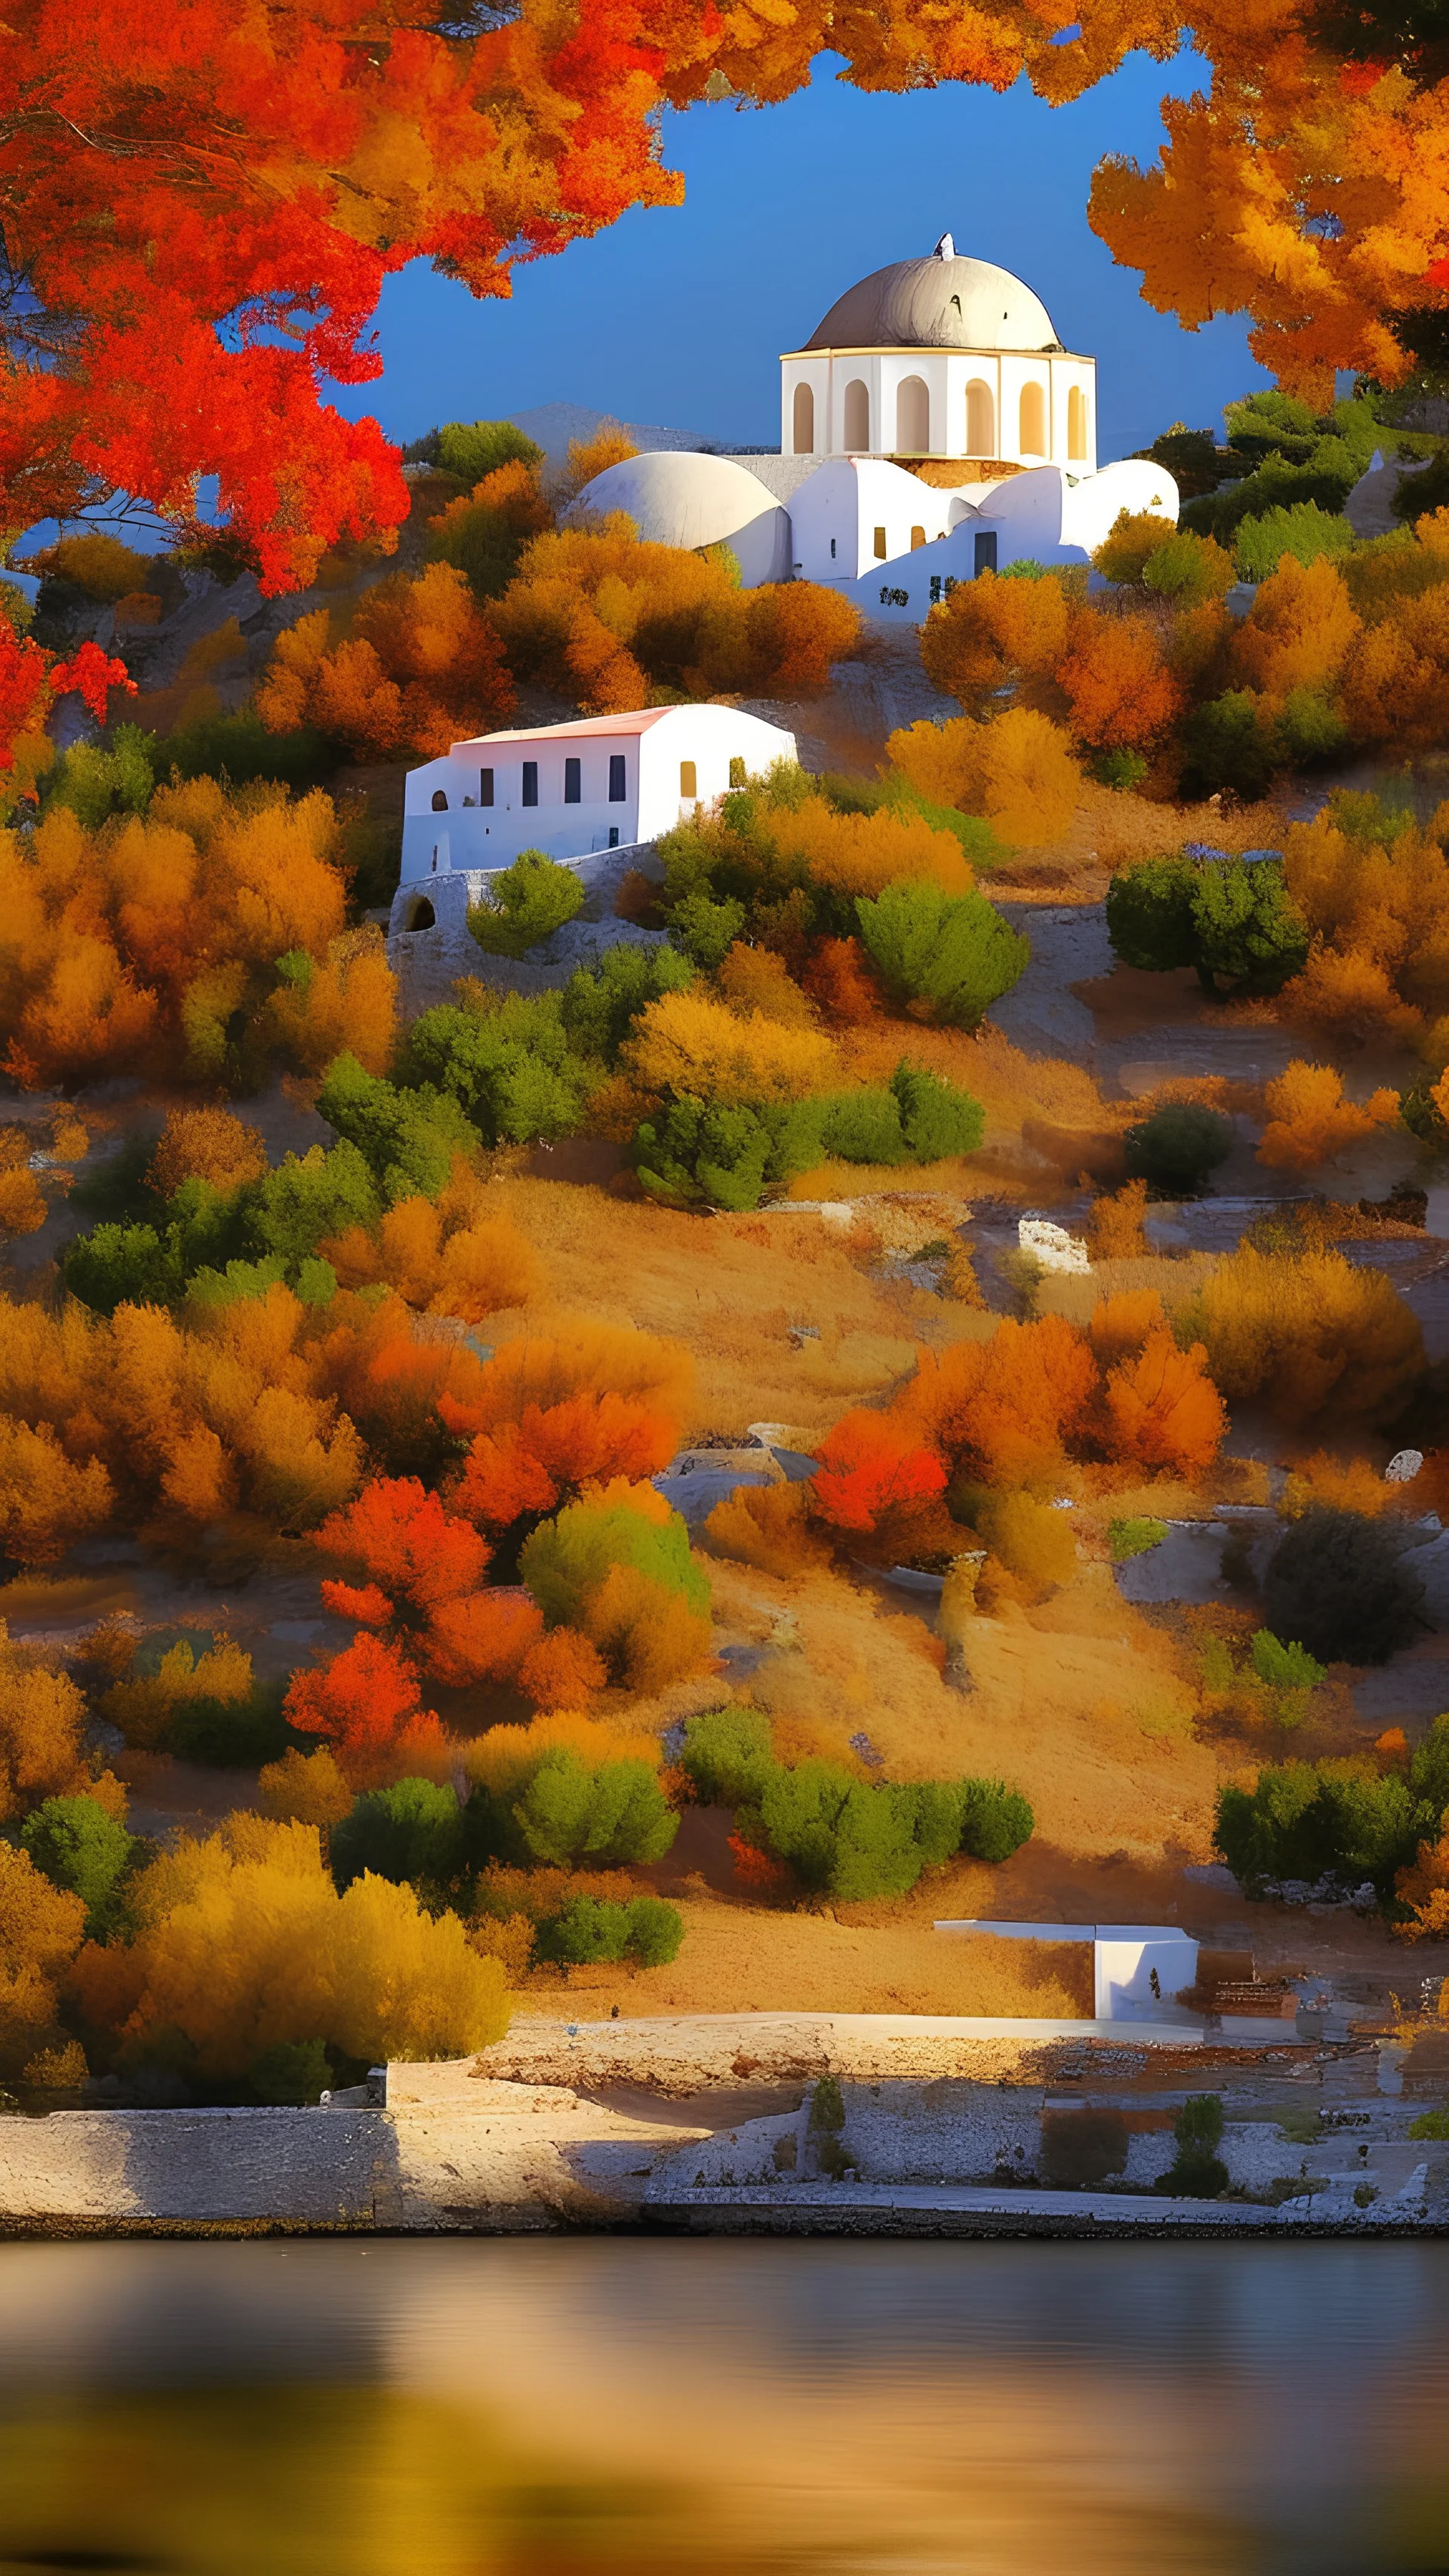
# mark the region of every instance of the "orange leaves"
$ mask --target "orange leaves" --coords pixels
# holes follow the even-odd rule
[[[921,631],[921,660],[935,686],[970,707],[989,693],[1017,679],[1040,679],[1054,670],[1067,647],[1068,607],[1064,586],[1057,579],[1026,580],[987,573],[974,581],[959,583],[946,600],[931,610]]]
[[[261,1133],[224,1108],[203,1105],[170,1110],[148,1174],[151,1185],[162,1198],[169,1198],[186,1180],[201,1179],[227,1190],[261,1175],[268,1169],[267,1149]]]
[[[952,895],[969,892],[975,879],[955,834],[936,827],[923,814],[880,809],[868,815],[838,813],[823,796],[811,794],[796,806],[773,809],[768,820],[770,837],[783,860],[801,863],[816,884],[846,896],[878,896],[886,887],[903,882],[931,884]]]
[[[1304,1172],[1334,1158],[1344,1147],[1372,1133],[1376,1127],[1398,1121],[1398,1094],[1386,1089],[1377,1090],[1363,1106],[1346,1099],[1338,1071],[1298,1059],[1268,1085],[1266,1096],[1269,1120],[1257,1149],[1258,1159],[1273,1168]]]
[[[815,1503],[824,1517],[839,1529],[870,1531],[884,1514],[935,1500],[944,1492],[947,1477],[936,1456],[888,1416],[857,1409],[838,1422],[816,1453],[819,1463],[814,1482]]]
[[[1063,732],[1044,715],[1025,707],[1009,709],[985,725],[964,717],[936,725],[924,720],[891,735],[886,745],[889,760],[926,798],[988,819],[1011,847],[1036,847],[1060,837],[1072,819],[1080,788],[1080,774]]]
[[[1175,720],[1184,704],[1181,686],[1165,660],[1157,629],[1148,619],[1086,612],[1073,619],[1069,651],[1054,674],[1067,699],[1073,733],[1084,743],[1096,749],[1139,748],[1153,744]]]
[[[110,1520],[114,1501],[113,1487],[105,1466],[96,1458],[74,1463],[66,1454],[48,1424],[31,1425],[0,1414],[0,1551],[24,1565],[50,1564],[64,1555],[70,1546]]]
[[[484,1194],[461,1188],[436,1202],[420,1197],[406,1198],[387,1211],[373,1231],[358,1226],[320,1246],[345,1287],[361,1287],[382,1280],[413,1306],[472,1324],[501,1308],[525,1304],[542,1286],[542,1268],[530,1244],[506,1219],[478,1216]]]
[[[754,1010],[747,1019],[692,988],[663,995],[644,1009],[623,1052],[629,1070],[651,1091],[725,1102],[799,1100],[828,1087],[836,1066],[832,1040],[814,1029],[788,1028]]]
[[[332,1514],[314,1534],[317,1547],[364,1573],[404,1615],[426,1621],[444,1601],[475,1590],[482,1581],[492,1551],[469,1522],[448,1513],[437,1495],[428,1492],[416,1478],[373,1480],[344,1511]]]
[[[407,1776],[446,1777],[450,1762],[447,1739],[435,1714],[420,1708],[417,1671],[403,1655],[380,1639],[364,1633],[324,1667],[294,1675],[284,1705],[287,1720],[298,1732],[324,1737],[355,1790]]]
[[[525,1592],[498,1588],[447,1601],[432,1614],[420,1649],[427,1671],[437,1681],[457,1688],[513,1681],[530,1649],[538,1646],[544,1632],[541,1614]]]
[[[1261,584],[1251,610],[1236,634],[1233,651],[1235,669],[1245,683],[1275,697],[1299,687],[1325,693],[1337,680],[1349,651],[1362,631],[1340,572],[1326,555],[1305,566],[1286,554],[1273,574]]]
[[[569,1627],[559,1627],[542,1636],[526,1650],[518,1670],[519,1686],[541,1711],[578,1710],[607,1683],[607,1667],[591,1641]]]
[[[516,699],[497,633],[472,598],[464,573],[451,564],[437,561],[416,577],[393,575],[367,592],[353,615],[351,634],[335,641],[328,611],[313,612],[281,636],[255,698],[258,710],[270,731],[284,734],[309,724],[360,759],[386,759],[408,749],[425,758],[447,751],[452,741],[511,713]]]
[[[1097,1378],[1088,1338],[1060,1317],[1048,1316],[1030,1325],[1003,1320],[987,1342],[960,1342],[938,1355],[919,1353],[917,1374],[893,1410],[922,1440],[963,1468],[995,1483],[1022,1483],[1060,1459],[1069,1440],[1076,1435]]]
[[[648,1405],[607,1390],[601,1394],[581,1392],[551,1407],[525,1403],[518,1420],[474,1438],[451,1498],[454,1508],[488,1527],[503,1528],[522,1516],[545,1514],[586,1483],[604,1483],[617,1476],[638,1482],[659,1471],[673,1454],[678,1441],[678,1422]]]
[[[1149,1332],[1139,1351],[1108,1370],[1103,1395],[1108,1452],[1116,1459],[1152,1471],[1192,1477],[1213,1463],[1228,1426],[1226,1409],[1207,1371],[1207,1355],[1201,1343],[1182,1351],[1163,1325]]]

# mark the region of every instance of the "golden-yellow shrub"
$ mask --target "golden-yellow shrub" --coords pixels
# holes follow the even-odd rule
[[[693,989],[663,995],[642,1013],[624,1053],[636,1078],[649,1089],[727,1102],[794,1100],[826,1088],[835,1070],[836,1054],[831,1039],[816,1030],[786,1027],[756,1011],[746,1018]]]
[[[1385,1274],[1355,1266],[1329,1249],[1294,1258],[1262,1253],[1247,1244],[1217,1265],[1196,1296],[1185,1318],[1205,1346],[1214,1381],[1230,1402],[1259,1397],[1286,1422],[1306,1421],[1332,1404],[1337,1412],[1364,1418],[1393,1419],[1424,1371],[1423,1336],[1417,1319]]]

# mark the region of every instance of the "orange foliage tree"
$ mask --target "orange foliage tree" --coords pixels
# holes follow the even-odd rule
[[[938,1458],[889,1417],[860,1409],[841,1418],[816,1453],[817,1471],[813,1482],[817,1506],[824,1519],[842,1530],[873,1530],[882,1515],[933,1501],[944,1492],[947,1478]]]
[[[332,944],[343,931],[346,885],[334,808],[320,792],[293,803],[282,789],[252,788],[234,797],[205,778],[157,789],[146,815],[117,818],[90,833],[70,809],[57,805],[25,840],[0,832],[0,1021],[8,1035],[3,1065],[12,1078],[31,1088],[143,1067],[213,1080],[223,1074],[239,1018],[265,1046],[279,959],[299,958],[325,974]],[[393,1030],[391,976],[383,961],[364,1042],[390,1044]]]
[[[1399,1119],[1399,1100],[1396,1092],[1380,1088],[1361,1106],[1344,1097],[1341,1075],[1333,1068],[1297,1059],[1267,1085],[1266,1097],[1269,1119],[1257,1149],[1258,1159],[1273,1168],[1304,1172],[1332,1159],[1348,1145]]]
[[[324,1737],[349,1782],[359,1791],[408,1776],[446,1778],[452,1759],[447,1737],[435,1713],[421,1709],[418,1672],[399,1649],[365,1631],[324,1666],[294,1675],[284,1702],[285,1717],[297,1732]]]
[[[319,609],[281,634],[254,701],[265,725],[276,734],[311,725],[361,760],[389,759],[408,749],[423,757],[437,756],[462,735],[484,729],[512,711],[517,699],[496,630],[475,603],[462,570],[439,561],[415,577],[393,575],[365,593],[344,636],[335,636],[333,616]]]

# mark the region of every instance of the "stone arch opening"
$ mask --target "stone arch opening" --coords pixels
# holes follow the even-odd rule
[[[992,390],[985,380],[973,379],[966,386],[966,450],[969,457],[992,459],[996,454],[995,408]]]
[[[1085,461],[1088,454],[1088,421],[1086,396],[1080,387],[1074,386],[1069,389],[1067,412],[1067,441],[1069,461]]]
[[[869,393],[863,380],[852,379],[845,388],[843,408],[843,440],[846,453],[870,452]]]
[[[412,904],[403,925],[405,932],[412,933],[435,927],[436,917],[432,902],[427,897],[419,897]]]
[[[815,445],[815,410],[813,388],[807,383],[796,384],[793,397],[793,448],[796,455],[813,454]]]
[[[918,376],[911,376],[902,381],[897,394],[897,452],[908,454],[926,454],[930,447],[930,415],[929,392],[926,382]]]
[[[1047,451],[1046,438],[1046,392],[1039,382],[1029,382],[1022,387],[1019,403],[1019,430],[1018,447],[1021,455],[1045,457]]]

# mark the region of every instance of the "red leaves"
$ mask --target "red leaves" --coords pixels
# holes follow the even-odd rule
[[[438,1496],[427,1491],[416,1477],[374,1480],[342,1511],[333,1513],[316,1532],[316,1545],[362,1571],[369,1579],[367,1591],[350,1597],[376,1602],[386,1598],[384,1617],[395,1607],[405,1616],[426,1620],[442,1604],[477,1590],[483,1579],[492,1551],[469,1522],[448,1514]],[[377,1624],[375,1610],[353,1612],[368,1624]],[[347,1586],[330,1585],[328,1591],[345,1593]]]
[[[48,675],[51,692],[57,696],[73,691],[80,695],[88,711],[100,724],[106,720],[108,692],[113,688],[120,688],[132,695],[136,695],[136,684],[130,677],[124,662],[105,656],[93,641],[84,642],[69,662],[56,664]]]
[[[739,1884],[757,1895],[777,1894],[790,1883],[791,1872],[787,1866],[750,1844],[737,1833],[732,1832],[728,1838],[735,1874]]]
[[[653,1407],[613,1391],[577,1393],[554,1405],[525,1404],[517,1421],[475,1437],[451,1500],[457,1510],[490,1527],[503,1528],[524,1515],[545,1515],[584,1485],[620,1477],[641,1482],[667,1464],[678,1441],[677,1423]],[[461,1428],[464,1409],[445,1397],[439,1406],[444,1418]]]
[[[0,617],[0,770],[13,768],[12,743],[19,734],[42,729],[54,698],[74,689],[97,720],[104,720],[109,688],[122,687],[135,694],[124,664],[107,658],[92,641],[83,644],[69,663],[58,663],[34,641],[18,636],[5,617]]]
[[[294,1675],[283,1708],[288,1721],[298,1731],[323,1737],[332,1745],[351,1785],[362,1788],[417,1772],[435,1777],[445,1773],[449,1762],[448,1742],[436,1714],[419,1708],[418,1674],[404,1656],[380,1639],[364,1634],[323,1668]]]
[[[821,1463],[813,1484],[817,1506],[825,1518],[844,1530],[871,1531],[884,1512],[932,1502],[944,1492],[947,1479],[939,1460],[890,1417],[861,1410],[845,1415],[816,1453]]]
[[[444,1603],[433,1614],[421,1649],[427,1671],[436,1680],[453,1688],[513,1682],[527,1653],[543,1639],[543,1616],[526,1591],[497,1589]]]

